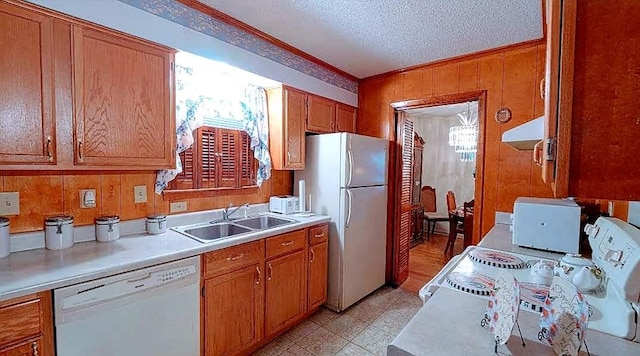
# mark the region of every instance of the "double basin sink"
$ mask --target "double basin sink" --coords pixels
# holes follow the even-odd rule
[[[264,230],[290,224],[296,223],[298,221],[267,215],[261,215],[253,217],[238,220],[222,221],[213,221],[209,223],[185,226],[173,228],[174,230],[200,242],[204,243],[248,233]]]

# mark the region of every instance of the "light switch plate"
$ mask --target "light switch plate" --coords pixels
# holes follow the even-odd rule
[[[96,206],[96,190],[94,189],[84,189],[79,191],[80,201],[80,207],[83,208],[95,208]]]
[[[19,215],[19,192],[10,192],[8,193],[0,193],[0,215]]]
[[[134,203],[138,204],[139,203],[146,203],[147,201],[147,186],[145,185],[140,185],[138,186],[134,186]]]
[[[174,202],[170,203],[170,213],[184,212],[187,211],[187,202]]]

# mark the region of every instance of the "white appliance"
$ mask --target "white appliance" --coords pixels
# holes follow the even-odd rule
[[[278,196],[274,196],[270,197],[269,210],[272,212],[283,214],[292,214],[300,211],[299,206],[299,198],[294,196],[286,195],[282,195]]]
[[[512,232],[512,241],[515,245],[551,251],[570,253],[578,253],[580,242],[580,222],[581,208],[575,201],[568,199],[556,199],[540,198],[518,197],[514,204]]]
[[[311,196],[311,211],[331,217],[329,240],[328,292],[327,306],[336,311],[342,311],[381,286],[385,283],[387,210],[387,183],[388,141],[376,138],[346,133],[335,133],[307,137],[305,170],[295,172],[295,180],[303,179],[306,183],[306,193]]]
[[[588,325],[590,329],[627,340],[640,341],[640,333],[638,322],[640,315],[638,303],[640,299],[640,230],[627,223],[617,219],[600,217],[593,226],[587,226],[586,230],[589,235],[589,242],[592,249],[592,259],[596,266],[603,271],[604,280],[599,289],[584,294],[589,306],[590,315]],[[482,298],[487,298],[488,292],[487,286],[498,273],[504,269],[513,274],[521,285],[521,308],[538,314],[544,298],[541,293],[535,294],[548,287],[537,284],[530,267],[540,261],[554,264],[558,261],[474,246],[470,246],[459,256],[454,257],[430,282],[421,289],[420,294],[426,305],[441,288],[451,289],[464,293],[469,293]]]
[[[56,351],[59,356],[78,356],[147,355],[151,356],[200,355],[200,257],[186,259],[67,287],[54,290]]]

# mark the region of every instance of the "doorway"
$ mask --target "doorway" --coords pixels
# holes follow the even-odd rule
[[[478,129],[477,123],[478,101],[435,106],[405,110],[406,115],[413,119],[414,127],[414,136],[412,182],[412,203],[409,263],[409,274],[407,280],[400,285],[402,289],[416,293],[447,263],[452,250],[455,255],[463,250],[463,239],[455,239],[453,245],[449,248],[449,236],[458,237],[454,226],[454,234],[450,236],[449,210],[454,209],[474,200],[477,133]],[[464,232],[466,228],[472,229],[473,223],[458,228]],[[450,190],[454,199],[447,199],[447,194]]]
[[[477,147],[471,167],[475,167],[475,181],[471,171],[472,182],[463,187],[461,182],[458,189],[456,205],[460,205],[470,197],[475,203],[470,231],[472,236],[466,244],[475,244],[480,240],[482,205],[482,191],[484,171],[483,165],[485,109],[486,91],[471,92],[409,101],[391,104],[394,109],[394,115],[396,131],[393,154],[390,167],[394,171],[389,173],[395,183],[390,189],[389,200],[393,214],[391,218],[394,222],[391,243],[392,270],[391,281],[394,286],[400,286],[409,276],[410,247],[412,236],[416,230],[422,230],[422,215],[419,211],[421,197],[416,196],[424,185],[421,179],[415,180],[419,171],[415,165],[414,148],[415,133],[421,130],[423,125],[419,122],[421,114],[457,110],[461,105],[466,108],[468,102],[477,107],[476,112],[478,130],[477,135]],[[443,179],[440,184],[435,179],[436,191],[439,211],[447,211],[445,198],[447,190],[457,190]],[[425,263],[431,270],[423,273],[422,279],[432,277],[439,269],[439,263],[444,264],[447,260],[444,256],[444,247],[440,252],[444,257],[433,263]],[[463,246],[456,238],[457,244],[453,249],[460,253]],[[415,258],[428,258],[436,253],[427,253]],[[447,223],[439,227],[439,231],[446,231]],[[433,239],[441,241],[447,237],[437,236]],[[463,166],[459,168],[466,171],[470,165]],[[459,157],[469,159],[468,152],[465,157]],[[421,282],[412,281],[415,285]],[[448,131],[445,139],[448,141]],[[431,249],[436,249],[437,243]]]

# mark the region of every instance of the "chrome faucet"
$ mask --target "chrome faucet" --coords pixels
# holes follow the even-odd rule
[[[224,208],[222,212],[223,216],[222,220],[224,221],[228,221],[230,220],[230,216],[235,213],[238,209],[243,208],[247,209],[249,208],[249,204],[247,203],[245,203],[237,207],[231,211],[228,210],[233,207],[232,203],[229,203],[229,206],[225,208]]]

